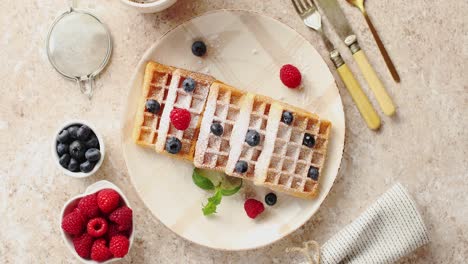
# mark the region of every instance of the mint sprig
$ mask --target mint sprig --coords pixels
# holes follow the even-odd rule
[[[205,216],[210,215],[216,213],[217,206],[221,203],[222,197],[223,196],[221,190],[222,189],[216,188],[215,194],[212,197],[208,198],[208,202],[207,204],[203,206],[202,211]]]
[[[204,190],[214,190],[214,195],[208,198],[208,202],[202,207],[202,211],[205,216],[210,215],[216,213],[217,206],[221,203],[223,196],[230,196],[235,194],[241,189],[242,185],[242,179],[230,178],[223,173],[212,171],[199,169],[195,168],[193,172],[192,177],[194,183],[200,188]],[[239,181],[237,182],[233,181],[233,179]]]

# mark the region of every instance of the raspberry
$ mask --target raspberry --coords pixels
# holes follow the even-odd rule
[[[83,215],[89,219],[92,218],[97,217],[99,213],[99,208],[97,202],[97,196],[96,194],[92,194],[84,197],[79,201],[78,206],[79,209]]]
[[[128,238],[122,235],[118,235],[111,238],[109,248],[114,257],[118,258],[122,258],[128,253],[129,247],[129,242]]]
[[[122,206],[110,214],[109,219],[117,224],[118,224],[118,231],[124,231],[129,230],[132,226],[132,210],[128,207],[126,206]]]
[[[244,208],[247,214],[250,218],[254,219],[264,211],[264,207],[263,203],[257,200],[253,199],[247,199],[244,204]]]
[[[190,124],[191,119],[191,115],[189,111],[185,109],[177,108],[175,108],[171,111],[170,116],[171,122],[177,130],[184,130],[188,128]]]
[[[99,191],[97,195],[97,202],[98,206],[102,212],[107,214],[112,212],[113,210],[117,208],[120,202],[120,196],[115,190],[111,189],[104,189],[100,191]]]
[[[285,64],[280,70],[280,78],[283,84],[289,88],[297,88],[301,83],[302,78],[301,74],[298,69],[294,66],[290,64]]]
[[[95,237],[100,237],[104,235],[108,230],[108,224],[106,220],[103,218],[99,217],[90,220],[87,225],[87,233],[92,236]]]
[[[85,220],[80,211],[75,209],[75,210],[63,217],[61,225],[62,229],[67,233],[71,235],[79,235],[83,233],[83,230],[85,226]]]
[[[75,250],[80,257],[84,258],[89,258],[90,256],[91,250],[93,243],[93,237],[92,237],[87,233],[83,233],[82,235],[77,237],[73,238],[73,242]]]
[[[101,262],[105,261],[109,259],[113,256],[109,249],[106,245],[106,240],[101,238],[95,241],[94,242],[91,249],[91,259],[96,261]]]
[[[115,223],[111,222],[108,225],[108,230],[105,236],[106,240],[109,241],[110,241],[111,238],[118,235],[122,235],[128,238],[130,235],[130,230],[124,231],[119,231],[118,229],[119,225]]]

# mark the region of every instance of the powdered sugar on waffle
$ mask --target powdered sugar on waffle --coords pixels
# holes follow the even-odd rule
[[[207,149],[210,132],[210,127],[213,121],[216,108],[216,101],[218,96],[219,88],[216,86],[212,87],[206,103],[205,109],[202,121],[199,135],[198,140],[196,146],[196,150],[194,160],[195,166],[202,166],[204,161],[204,156]]]
[[[167,136],[169,130],[170,124],[170,112],[172,111],[177,95],[177,90],[180,79],[181,78],[179,70],[175,70],[173,74],[166,101],[166,104],[163,112],[161,118],[159,130],[157,141],[155,147],[156,151],[160,152],[164,150]]]
[[[263,183],[267,175],[267,170],[270,163],[275,144],[276,139],[280,120],[282,115],[282,107],[276,103],[272,103],[270,108],[265,135],[262,152],[259,157],[255,167],[255,177],[254,181],[256,184]]]
[[[250,119],[250,115],[253,109],[254,95],[248,92],[242,99],[240,111],[237,122],[234,125],[230,141],[231,151],[230,149],[229,158],[226,167],[226,174],[233,174],[235,166],[240,156],[242,149],[243,144],[249,125]]]

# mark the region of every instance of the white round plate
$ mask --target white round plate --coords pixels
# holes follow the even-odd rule
[[[244,250],[264,246],[278,240],[299,228],[316,212],[332,186],[340,166],[344,144],[345,120],[341,98],[332,75],[324,61],[314,47],[295,31],[277,20],[258,14],[245,11],[232,11],[222,10],[203,15],[180,25],[163,36],[145,53],[134,73],[131,83],[123,120],[122,131],[123,150],[130,177],[141,198],[154,215],[170,229],[179,235],[195,243],[212,248],[227,250]],[[137,146],[132,139],[132,129],[138,101],[141,95],[143,75],[146,63],[151,60],[170,65],[209,74],[224,82],[245,90],[254,91],[318,113],[324,118],[329,119],[333,124],[325,169],[320,178],[320,193],[315,200],[304,200],[280,194],[276,206],[266,206],[265,212],[255,220],[248,218],[243,207],[247,191],[250,198],[253,192],[256,198],[262,201],[268,190],[246,183],[239,194],[229,197],[224,197],[216,215],[208,217],[203,216],[201,208],[211,194],[194,185],[191,177],[193,168],[192,164],[155,153],[153,150]],[[303,74],[303,88],[298,90],[287,89],[279,79],[279,70],[282,65],[288,63],[296,65]],[[208,45],[208,52],[202,59],[191,54],[191,44],[196,40],[202,40]]]

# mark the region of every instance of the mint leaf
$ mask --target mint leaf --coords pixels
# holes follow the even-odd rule
[[[243,184],[242,178],[240,181],[240,184],[236,187],[229,189],[221,189],[221,192],[223,196],[229,196],[233,195],[238,192],[241,188]],[[222,185],[221,187],[223,187]]]
[[[215,189],[215,187],[213,183],[208,178],[204,177],[198,169],[194,169],[192,176],[193,181],[195,184],[196,185],[202,189],[207,190],[211,190]]]
[[[212,197],[208,198],[208,202],[202,209],[202,211],[205,216],[210,215],[216,213],[217,206],[221,203],[222,197],[223,196],[222,193],[221,189],[219,189],[217,188],[215,193]]]

